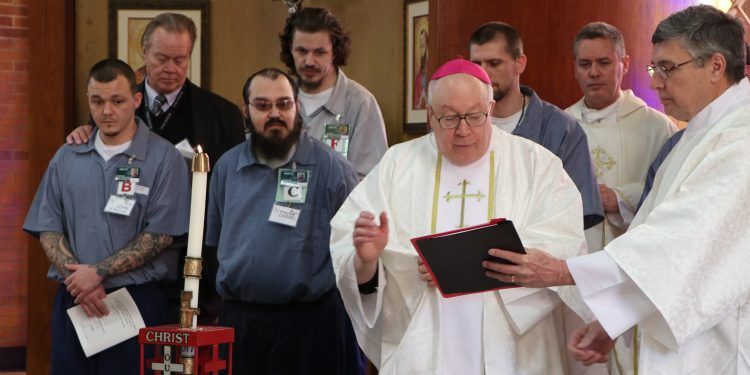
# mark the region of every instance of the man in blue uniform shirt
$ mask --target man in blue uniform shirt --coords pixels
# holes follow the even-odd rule
[[[358,180],[357,172],[342,156],[304,131],[298,109],[296,82],[289,76],[274,67],[254,73],[243,87],[244,111],[252,126],[252,133],[248,141],[229,150],[216,164],[211,179],[207,219],[206,245],[218,247],[219,266],[216,280],[217,290],[226,301],[218,320],[220,324],[234,327],[236,340],[232,360],[235,373],[269,373],[354,374],[360,372],[360,358],[355,336],[336,287],[330,256],[330,221]]]
[[[491,22],[480,26],[470,37],[470,59],[485,70],[492,81],[495,104],[492,114],[492,124],[500,129],[533,141],[549,150],[561,159],[564,168],[577,187],[582,197],[584,221],[584,230],[604,220],[603,209],[590,155],[586,135],[575,119],[557,107],[540,99],[538,95],[528,86],[520,85],[520,76],[525,69],[527,59],[523,52],[522,40],[514,28],[502,22]]]
[[[171,144],[153,133],[134,114],[141,101],[141,94],[137,92],[134,73],[128,65],[118,60],[104,60],[91,67],[88,83],[88,102],[92,116],[99,125],[87,143],[79,145],[63,145],[52,159],[35,196],[23,227],[29,233],[38,237],[51,264],[48,277],[60,283],[54,302],[52,317],[52,374],[134,374],[139,372],[138,360],[139,348],[135,337],[88,358],[84,354],[66,310],[79,303],[88,316],[103,316],[109,313],[102,300],[109,291],[125,287],[133,298],[147,326],[163,324],[167,317],[166,301],[158,283],[175,264],[169,264],[161,252],[173,242],[173,237],[182,235],[187,231],[188,177],[186,164]]]

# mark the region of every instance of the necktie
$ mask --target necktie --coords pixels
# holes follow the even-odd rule
[[[154,99],[151,111],[154,115],[158,117],[159,116],[163,113],[162,106],[166,101],[166,97],[164,95],[158,94]]]

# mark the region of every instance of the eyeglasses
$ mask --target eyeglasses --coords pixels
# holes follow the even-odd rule
[[[655,65],[651,64],[647,66],[646,70],[650,77],[654,77],[655,74],[659,79],[664,80],[668,80],[668,73],[669,73],[684,65],[689,63],[701,59],[699,58],[695,58],[675,65],[669,66],[663,66]]]
[[[489,113],[479,112],[475,112],[473,113],[469,113],[462,115],[448,115],[440,117],[433,116],[438,122],[441,128],[446,129],[450,129],[458,127],[460,124],[461,120],[465,120],[468,125],[472,127],[476,127],[481,126],[485,124]]]
[[[291,109],[294,105],[294,101],[288,98],[280,99],[274,103],[268,100],[261,99],[257,99],[253,100],[250,104],[257,110],[262,112],[266,112],[271,111],[274,105],[280,111],[285,111]]]

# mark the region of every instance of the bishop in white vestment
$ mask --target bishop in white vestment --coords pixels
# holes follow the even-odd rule
[[[584,252],[581,197],[558,158],[533,142],[494,129],[488,118],[493,101],[487,75],[480,67],[464,60],[453,60],[437,70],[431,81],[428,112],[434,132],[418,139],[392,147],[371,173],[357,186],[332,220],[332,258],[338,286],[362,348],[383,374],[560,374],[564,371],[551,312],[562,298],[578,311],[586,307],[575,303],[575,290],[568,288],[518,288],[446,298],[420,278],[417,254],[410,242],[411,238],[487,222],[490,218],[503,217],[513,221],[525,246],[544,250],[562,259]],[[363,294],[360,286],[373,276],[378,288],[371,294]],[[379,241],[381,245],[370,258],[359,248]],[[374,260],[372,271],[363,279],[360,273],[366,258]],[[377,225],[373,219],[379,213],[381,222]]]

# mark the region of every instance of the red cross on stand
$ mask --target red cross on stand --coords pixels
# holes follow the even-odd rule
[[[140,356],[140,374],[145,375],[145,369],[159,375],[170,375],[174,373],[187,373],[199,375],[218,375],[220,370],[227,370],[227,374],[232,375],[232,355],[234,336],[234,329],[230,327],[202,326],[195,328],[181,328],[177,325],[166,325],[162,326],[141,328],[139,332]],[[183,348],[187,349],[192,348],[195,355],[192,366],[186,364],[181,354]],[[144,361],[144,345],[155,345],[154,357]],[[227,360],[219,358],[219,345],[228,345],[228,356]],[[175,347],[174,354],[172,354],[172,347]]]

